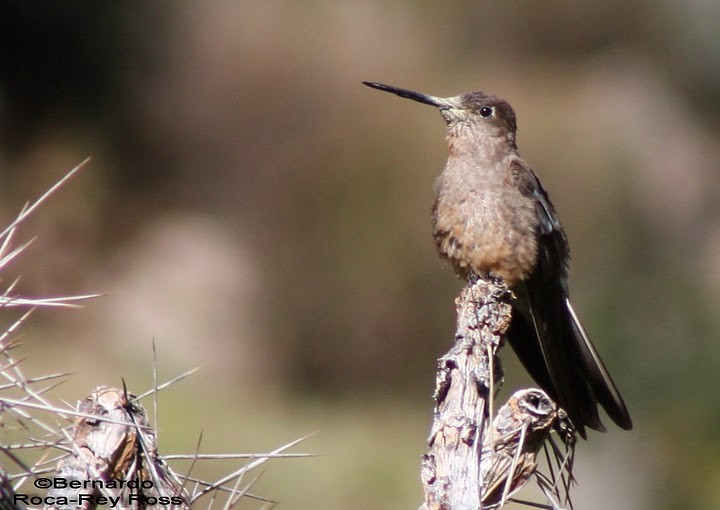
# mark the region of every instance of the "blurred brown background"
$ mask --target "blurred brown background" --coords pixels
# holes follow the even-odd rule
[[[720,176],[718,172],[720,109],[720,3],[659,1],[433,2],[270,1],[42,2],[5,0],[0,8],[0,212],[7,223],[21,206],[90,154],[94,161],[34,217],[22,234],[40,236],[29,254],[13,266],[25,295],[108,292],[81,312],[40,311],[24,332],[30,369],[79,371],[58,393],[73,402],[99,384],[119,385],[122,376],[137,393],[151,386],[152,340],[158,344],[161,377],[167,379],[198,363],[203,371],[161,395],[161,451],[193,451],[199,430],[204,429],[204,451],[265,451],[309,432],[318,432],[299,449],[320,453],[319,459],[272,461],[253,491],[280,501],[284,509],[414,509],[420,501],[419,462],[430,423],[435,360],[450,345],[453,329],[453,299],[462,284],[436,260],[428,226],[433,180],[445,161],[444,125],[437,111],[362,87],[360,80],[374,80],[445,96],[479,88],[506,97],[518,110],[520,150],[543,180],[568,231],[574,255],[572,288],[576,305],[627,400],[637,427],[632,433],[594,434],[578,451],[576,509],[716,509],[720,503],[720,377],[716,368],[720,360]],[[507,391],[529,382],[506,350]]]

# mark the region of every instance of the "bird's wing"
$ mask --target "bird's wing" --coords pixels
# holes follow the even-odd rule
[[[599,430],[604,430],[595,405],[599,402],[617,424],[625,429],[631,427],[630,418],[620,394],[568,301],[569,249],[567,239],[550,199],[532,170],[521,159],[513,161],[513,173],[516,177],[518,187],[524,195],[534,199],[538,218],[538,256],[535,269],[519,291],[518,309],[523,317],[510,333],[510,341],[519,357],[536,381],[542,385],[549,379],[552,385],[550,392],[568,413],[580,434],[584,436],[583,425]],[[536,358],[539,352],[542,356],[547,374],[541,373],[543,368]],[[535,332],[535,341],[527,337],[528,332]]]

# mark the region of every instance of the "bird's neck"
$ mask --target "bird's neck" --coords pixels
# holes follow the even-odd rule
[[[485,137],[478,139],[471,140],[448,136],[447,140],[450,160],[460,160],[471,163],[475,166],[486,167],[492,165],[509,158],[518,157],[518,151],[513,141],[498,137]]]
[[[486,134],[474,133],[472,127],[459,125],[448,131],[447,140],[449,153],[451,158],[465,158],[474,160],[479,164],[484,164],[501,160],[511,156],[517,156],[518,153],[514,134],[503,134],[496,136]]]

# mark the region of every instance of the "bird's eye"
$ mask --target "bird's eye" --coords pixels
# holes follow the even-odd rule
[[[494,109],[490,107],[485,106],[480,109],[480,114],[484,119],[493,115]]]

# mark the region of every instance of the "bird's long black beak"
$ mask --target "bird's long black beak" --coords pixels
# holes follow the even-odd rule
[[[375,82],[363,81],[362,83],[369,87],[395,94],[401,97],[413,100],[421,103],[430,105],[442,109],[446,109],[455,107],[458,105],[452,100],[455,98],[441,98],[400,88]]]

